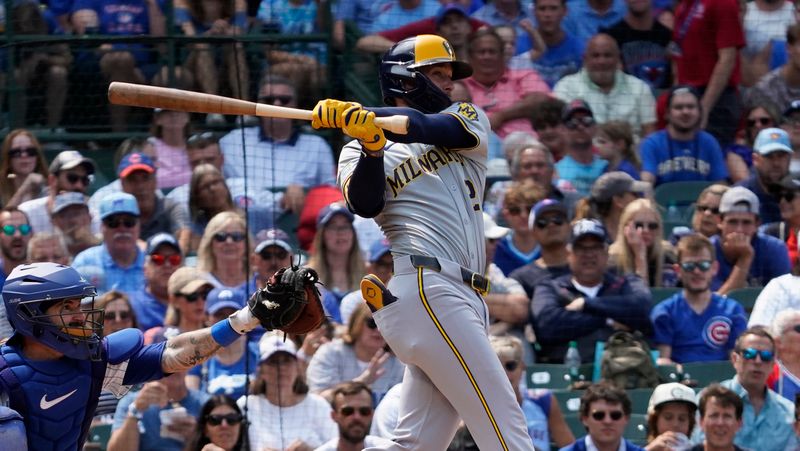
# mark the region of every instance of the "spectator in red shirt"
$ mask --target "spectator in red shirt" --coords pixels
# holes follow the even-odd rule
[[[733,142],[741,110],[741,105],[737,88],[740,81],[740,66],[739,51],[745,44],[743,28],[739,16],[739,7],[736,0],[680,0],[675,9],[675,22],[672,39],[668,49],[677,65],[677,84],[688,85],[696,88],[701,94],[702,116],[701,127],[716,137],[723,148]]]

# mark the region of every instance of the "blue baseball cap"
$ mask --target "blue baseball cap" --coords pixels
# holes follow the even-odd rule
[[[548,198],[540,201],[534,205],[529,215],[528,222],[529,229],[533,229],[537,217],[540,217],[544,214],[550,212],[557,212],[561,213],[566,217],[568,214],[568,210],[564,204],[557,200]]]
[[[162,232],[154,235],[147,240],[146,250],[146,254],[149,255],[153,254],[156,250],[156,249],[162,245],[169,245],[179,252],[178,253],[182,255],[182,252],[179,244],[176,238],[171,234]]]
[[[88,208],[86,196],[82,193],[78,192],[64,192],[56,196],[53,205],[51,213],[54,215],[71,206],[76,205],[82,206]]]
[[[244,306],[246,302],[246,297],[244,292],[240,289],[220,288],[215,288],[209,292],[206,301],[206,312],[212,315],[225,308],[231,308],[235,310],[238,310]]]
[[[125,178],[133,172],[138,170],[142,170],[149,173],[155,173],[156,169],[155,162],[148,156],[142,153],[134,152],[123,157],[118,166],[117,173],[119,178]]]
[[[129,214],[135,216],[140,216],[140,212],[137,201],[133,195],[122,192],[116,192],[106,196],[100,201],[99,208],[100,219],[103,220],[112,215],[117,214]]]
[[[573,224],[570,243],[573,244],[580,239],[586,236],[593,236],[604,242],[607,242],[607,234],[605,228],[599,221],[592,219],[581,219]]]
[[[438,26],[444,19],[447,14],[451,12],[458,12],[464,17],[468,19],[469,18],[469,14],[466,8],[464,8],[461,4],[455,3],[449,3],[442,6],[438,11],[435,17],[435,24]]]
[[[783,129],[777,128],[768,128],[760,131],[757,136],[754,142],[754,150],[761,155],[767,155],[777,151],[789,153],[793,153],[789,136]]]
[[[256,235],[257,244],[254,251],[257,255],[270,246],[277,246],[285,250],[290,253],[294,253],[292,246],[289,244],[290,238],[288,234],[282,230],[277,228],[260,230]]]
[[[376,262],[391,250],[389,241],[385,237],[375,241],[370,247],[369,250],[369,262]]]
[[[340,214],[346,217],[351,224],[354,220],[354,216],[344,204],[336,202],[326,206],[321,209],[317,217],[317,226],[325,226],[335,215]]]

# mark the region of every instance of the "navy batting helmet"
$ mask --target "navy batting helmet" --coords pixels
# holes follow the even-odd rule
[[[395,44],[383,57],[380,65],[379,74],[380,84],[384,101],[387,105],[396,106],[395,98],[401,98],[410,106],[424,113],[437,113],[451,104],[450,97],[417,69],[422,67],[442,63],[450,63],[453,71],[452,79],[456,80],[468,77],[473,73],[470,64],[455,59],[455,55],[451,45],[442,37],[434,35],[420,35],[405,39]]]
[[[94,309],[95,288],[73,268],[59,264],[43,262],[17,266],[8,277],[2,291],[2,295],[8,319],[17,334],[33,338],[70,358],[99,360],[101,356],[103,313],[102,309]],[[48,312],[48,309],[63,301],[75,301],[75,307],[68,307],[68,303],[62,304],[58,311]]]

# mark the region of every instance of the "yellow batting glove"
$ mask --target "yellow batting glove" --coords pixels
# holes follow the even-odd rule
[[[312,114],[312,120],[311,124],[314,129],[327,128],[341,128],[343,124],[343,115],[346,110],[352,107],[361,107],[361,105],[355,102],[348,102],[332,99],[326,99],[318,102],[314,108]]]
[[[374,123],[375,116],[374,112],[364,110],[359,106],[350,108],[344,112],[344,123],[342,127],[343,132],[350,136],[359,140],[362,146],[369,151],[376,152],[382,150],[386,143],[386,139],[383,130]]]

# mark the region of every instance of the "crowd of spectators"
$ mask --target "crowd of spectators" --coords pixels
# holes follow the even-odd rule
[[[47,84],[47,127],[57,126],[63,114],[64,73],[72,66],[93,67],[104,79],[165,85],[171,77],[181,87],[290,107],[303,106],[323,89],[327,54],[345,51],[380,54],[405,37],[434,32],[448,39],[455,55],[473,65],[473,75],[455,85],[452,100],[473,102],[487,113],[491,126],[488,186],[483,205],[490,291],[486,296],[493,346],[517,392],[536,449],[639,449],[622,437],[633,412],[627,392],[602,380],[582,392],[578,417],[588,433],[576,440],[553,392],[526,389],[526,370],[538,364],[562,364],[572,346],[586,365],[599,362],[598,345],[619,331],[636,332],[650,341],[659,366],[730,361],[736,377],[707,387],[666,384],[655,388],[647,412],[647,450],[754,448],[780,451],[800,449],[797,403],[800,382],[800,26],[792,1],[679,0],[511,0],[439,2],[432,0],[339,0],[331,5],[332,21],[326,24],[326,2],[183,0],[174,2],[174,22],[188,36],[231,37],[254,29],[296,35],[330,31],[330,45],[297,42],[265,47],[254,69],[241,41],[192,43],[174,74],[167,74],[149,43],[117,41],[94,50],[21,53],[17,84],[29,94],[41,83]],[[96,423],[113,425],[108,449],[232,449],[307,450],[360,449],[390,439],[405,367],[388,348],[358,290],[360,277],[373,272],[386,283],[392,275],[392,251],[372,220],[353,216],[334,187],[336,153],[326,139],[285,118],[243,118],[231,132],[211,132],[227,118],[212,114],[197,122],[187,113],[155,109],[148,139],[129,138],[119,145],[113,168],[102,167],[85,152],[66,148],[49,159],[33,132],[19,127],[7,133],[0,148],[0,281],[22,262],[54,261],[72,265],[98,287],[107,334],[128,326],[142,328],[149,343],[203,327],[236,310],[283,265],[306,264],[320,273],[327,324],[306,336],[280,336],[257,329],[199,367],[138,388],[116,402],[112,393],[103,393]],[[162,36],[168,23],[165,3],[152,0],[76,0],[11,11],[6,21],[43,20],[50,33]],[[673,204],[658,203],[653,192],[683,182],[705,182],[683,218]],[[115,132],[128,128],[130,109],[113,105],[107,114]],[[743,287],[761,290],[750,312],[735,294]],[[460,431],[450,449],[468,449],[468,431]],[[656,289],[674,289],[664,301],[653,301]],[[0,319],[0,338],[10,335],[7,321]],[[116,180],[99,185],[100,174],[116,174]],[[44,27],[19,28],[30,35]]]

